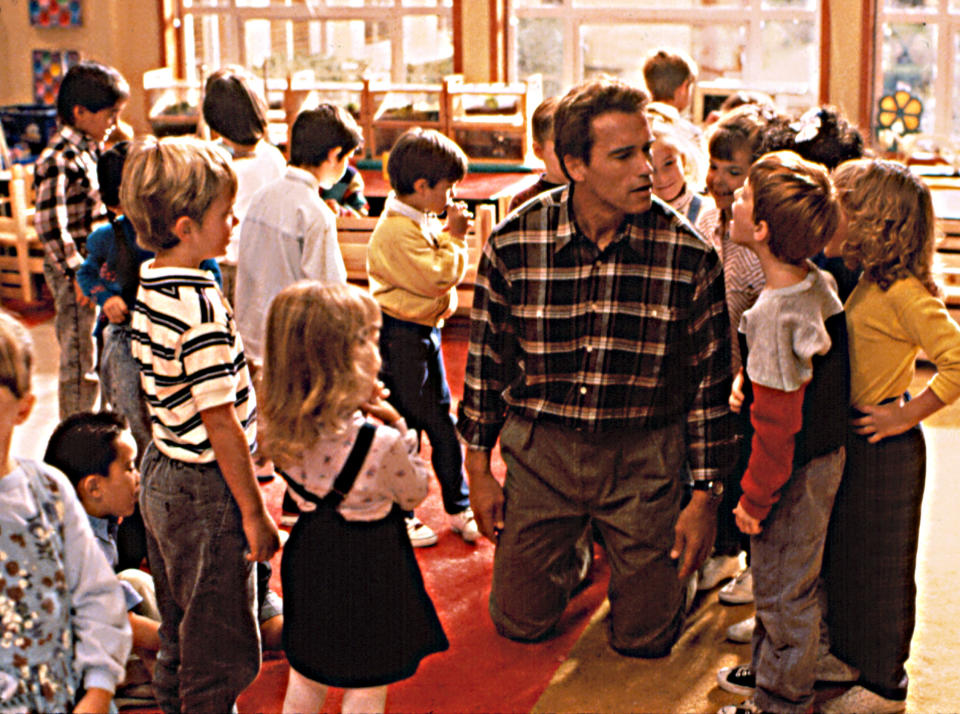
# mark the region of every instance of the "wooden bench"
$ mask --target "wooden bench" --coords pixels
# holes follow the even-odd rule
[[[8,185],[7,195],[0,198],[0,295],[9,298],[17,298],[27,302],[35,300],[37,295],[33,285],[34,276],[43,274],[43,249],[33,224],[32,176],[20,165],[14,164],[8,172],[4,172]]]
[[[337,222],[338,239],[346,268],[348,282],[363,286],[368,285],[367,264],[367,247],[370,237],[378,219],[374,217],[338,217]],[[466,236],[469,256],[467,269],[464,279],[457,287],[458,301],[457,316],[469,316],[473,300],[473,289],[476,279],[477,266],[482,249],[493,227],[495,208],[489,205],[482,205],[477,207],[473,223]]]

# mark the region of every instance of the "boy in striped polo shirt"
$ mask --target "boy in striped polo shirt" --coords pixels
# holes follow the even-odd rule
[[[140,364],[141,382],[152,421],[153,439],[142,458],[140,503],[147,532],[148,558],[155,582],[162,620],[154,689],[163,712],[233,710],[237,697],[257,676],[260,654],[256,612],[255,561],[268,560],[279,547],[278,530],[268,514],[254,475],[251,455],[256,435],[256,401],[233,313],[210,273],[198,268],[201,261],[223,255],[236,219],[231,211],[237,184],[228,156],[214,146],[194,139],[174,138],[140,144],[128,154],[120,198],[142,244],[157,254],[141,266],[141,280],[131,321],[133,356]]]

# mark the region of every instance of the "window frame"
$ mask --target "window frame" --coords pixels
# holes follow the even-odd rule
[[[269,5],[261,7],[237,6],[237,0],[220,0],[221,4],[212,7],[197,5],[187,6],[184,0],[175,0],[170,20],[176,36],[177,65],[181,76],[190,81],[201,81],[198,72],[199,63],[191,60],[193,41],[193,22],[208,16],[218,17],[223,24],[224,46],[220,48],[221,64],[239,64],[249,68],[243,39],[244,23],[250,20],[288,21],[340,21],[355,20],[384,23],[391,45],[390,81],[404,82],[403,24],[405,18],[419,16],[445,16],[452,27],[451,38],[456,43],[454,8],[438,0],[436,5],[407,5],[401,0],[383,0],[384,5],[355,7],[347,6],[312,6],[306,2],[294,4],[288,0],[286,5]]]
[[[611,23],[647,23],[686,24],[703,27],[717,23],[729,24],[744,23],[747,28],[742,82],[747,86],[770,83],[755,79],[758,75],[762,60],[761,32],[763,21],[791,21],[800,17],[813,22],[816,34],[814,49],[819,60],[818,74],[810,80],[810,94],[814,101],[823,100],[829,79],[829,53],[824,52],[830,41],[828,0],[813,0],[814,7],[810,9],[764,7],[764,0],[749,0],[749,7],[646,8],[578,6],[575,0],[560,0],[556,4],[536,7],[518,6],[509,0],[503,0],[507,3],[509,35],[506,44],[508,76],[517,76],[518,54],[515,40],[517,23],[520,18],[531,18],[559,20],[563,25],[564,48],[561,81],[564,86],[571,86],[583,78],[584,60],[578,36],[580,28],[586,24]]]

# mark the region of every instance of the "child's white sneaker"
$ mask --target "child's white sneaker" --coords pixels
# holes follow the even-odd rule
[[[842,695],[827,701],[821,706],[820,711],[824,714],[862,714],[866,712],[873,714],[899,714],[906,711],[906,701],[887,699],[861,686],[854,686]]]
[[[719,601],[726,604],[747,604],[753,602],[754,598],[753,593],[753,582],[751,568],[747,567],[731,581],[721,588],[718,594]]]
[[[738,705],[727,705],[718,709],[718,714],[762,714],[762,710],[757,705],[753,699],[749,698]]]
[[[469,507],[458,513],[449,515],[449,521],[452,532],[460,535],[466,543],[473,543],[480,537],[480,533],[472,509]]]
[[[752,640],[753,633],[756,623],[755,615],[744,620],[729,626],[726,630],[726,635],[728,639],[734,642],[744,644],[749,644]]]
[[[424,547],[431,546],[437,543],[438,537],[434,531],[415,516],[405,518],[408,536],[413,547]]]
[[[744,558],[740,555],[715,555],[708,558],[700,568],[698,590],[702,591],[710,590],[723,581],[734,577],[744,569]]]

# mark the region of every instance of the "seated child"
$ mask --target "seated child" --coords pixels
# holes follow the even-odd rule
[[[544,163],[545,171],[541,173],[537,182],[519,192],[511,198],[507,211],[512,211],[536,195],[564,185],[568,182],[554,149],[553,122],[554,115],[559,97],[548,97],[539,104],[532,115],[532,147],[534,155]]]
[[[366,216],[370,213],[368,203],[363,193],[364,187],[363,178],[357,169],[348,164],[343,174],[338,181],[328,188],[322,188],[321,193],[322,198],[336,215],[357,216]]]
[[[116,683],[122,678],[131,643],[131,629],[125,614],[123,593],[91,531],[90,524],[68,480],[54,468],[9,454],[13,430],[27,419],[36,400],[30,389],[32,353],[28,332],[10,314],[0,311],[0,569],[4,579],[3,645],[0,649],[0,689],[4,711],[108,712]]]
[[[257,87],[257,79],[242,66],[233,65],[222,67],[210,74],[205,83],[202,109],[204,121],[218,137],[218,141],[229,151],[237,178],[237,193],[234,205],[234,214],[241,223],[254,194],[258,189],[282,176],[286,163],[283,153],[265,139],[267,127],[267,102]],[[220,260],[224,277],[224,294],[232,303],[235,297],[240,230],[234,226],[226,253]]]
[[[380,346],[382,361],[381,375],[392,402],[411,428],[426,432],[432,448],[432,463],[441,487],[443,503],[452,530],[471,543],[480,536],[469,502],[468,489],[463,473],[463,455],[456,431],[441,348],[441,327],[457,308],[456,286],[464,277],[468,259],[465,238],[470,219],[464,204],[454,202],[452,191],[467,171],[467,157],[456,143],[437,131],[414,128],[401,135],[390,152],[387,168],[392,189],[369,241],[367,263],[370,288],[383,313]],[[408,531],[414,546],[433,545],[438,540],[435,532],[410,513],[407,519]],[[446,211],[445,227],[436,217]]]
[[[223,255],[235,220],[231,210],[237,183],[228,154],[212,144],[187,137],[169,137],[141,142],[129,154],[121,188],[121,204],[137,231],[138,241],[157,255],[141,265],[137,299],[131,320],[133,357],[140,363],[141,383],[151,415],[153,438],[141,460],[141,509],[146,527],[149,565],[155,581],[161,618],[161,646],[154,674],[154,693],[163,711],[229,711],[259,672],[261,650],[255,610],[255,562],[268,561],[279,548],[279,536],[254,475],[251,453],[256,443],[256,400],[233,312],[209,272],[198,268],[203,260]]]
[[[745,365],[743,369],[744,399],[742,410],[751,447],[735,517],[740,530],[750,536],[756,614],[752,665],[720,669],[717,677],[722,688],[741,693],[756,687],[751,699],[738,706],[723,707],[720,712],[802,712],[812,708],[820,657],[833,658],[819,651],[822,615],[820,574],[828,522],[843,469],[849,369],[845,316],[832,279],[810,261],[831,239],[840,221],[839,201],[826,171],[789,151],[767,154],[751,167],[747,182],[738,190],[733,209],[732,240],[757,254],[765,276],[765,286],[756,303],[741,316],[739,335]]]
[[[62,421],[51,435],[44,456],[44,462],[61,470],[71,482],[87,515],[95,537],[110,565],[116,570],[118,565],[117,529],[121,520],[133,515],[139,491],[138,451],[136,443],[122,416],[111,412],[79,412]],[[139,569],[131,568],[120,571],[118,575],[124,593],[128,617],[133,635],[133,650],[127,663],[126,676],[118,686],[118,697],[152,699],[150,684],[159,646],[159,615],[152,576]]]
[[[671,126],[659,121],[652,121],[653,142],[651,148],[653,193],[667,203],[691,223],[695,224],[702,210],[712,208],[713,202],[709,197],[701,195],[690,186],[687,168],[690,164],[689,157],[685,156],[681,148],[681,144]]]

